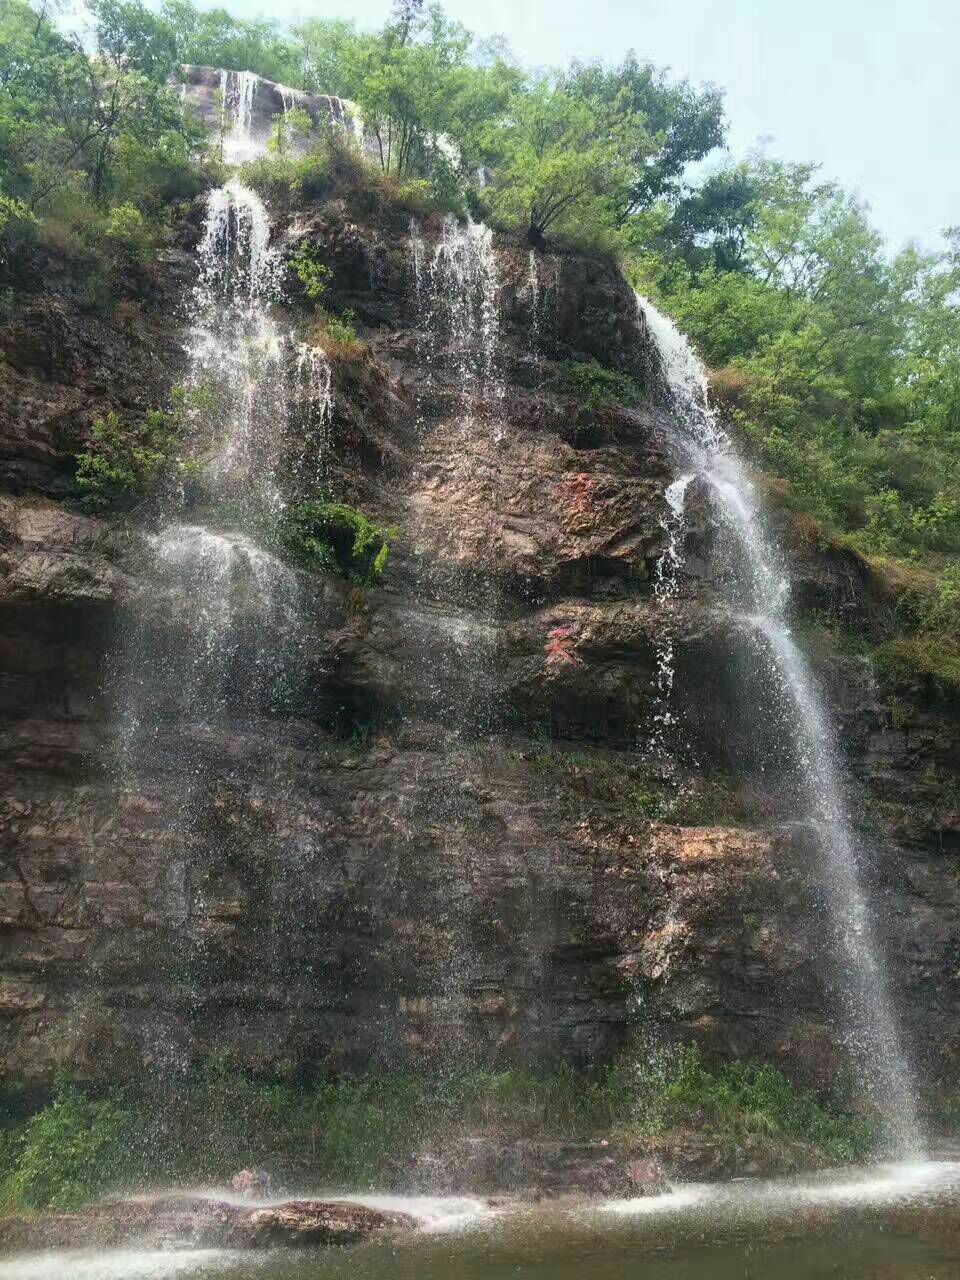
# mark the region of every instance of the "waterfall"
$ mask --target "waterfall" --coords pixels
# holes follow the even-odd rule
[[[662,600],[670,591],[662,585],[677,575],[681,553],[679,524],[685,490],[692,476],[698,476],[712,494],[727,548],[721,550],[720,582],[732,608],[745,620],[781,696],[782,726],[796,760],[800,814],[815,832],[822,856],[825,896],[836,944],[838,976],[848,1043],[864,1087],[882,1112],[890,1142],[903,1154],[917,1153],[921,1145],[914,1086],[902,1043],[881,952],[875,938],[852,823],[842,782],[835,734],[813,675],[792,635],[788,619],[789,583],[783,558],[765,530],[753,482],[710,406],[705,368],[677,329],[644,298],[637,303],[658,350],[675,423],[672,438],[684,476],[670,488],[666,521],[669,545],[661,561],[657,590]],[[661,658],[661,695],[668,695],[673,674],[669,647]]]
[[[414,286],[414,299],[418,309],[418,314],[423,301],[425,246],[419,225],[415,218],[411,217],[409,225],[409,244]]]
[[[527,284],[526,288],[530,297],[531,315],[531,334],[532,344],[535,349],[539,346],[541,317],[540,312],[540,282],[536,250],[531,248],[529,252]]]
[[[300,490],[326,494],[330,488],[329,466],[331,447],[331,430],[334,405],[333,370],[325,352],[311,344],[291,339],[295,355],[292,401],[300,413],[300,433],[303,444],[294,461],[294,468]],[[307,474],[309,465],[313,473]]]
[[[667,510],[660,519],[666,542],[665,548],[656,565],[654,575],[654,594],[659,606],[667,614],[680,589],[680,576],[683,563],[683,545],[686,528],[685,511],[686,491],[695,475],[689,471],[671,483],[665,491]],[[675,680],[673,635],[668,616],[658,630],[655,651],[657,666],[657,701],[648,750],[651,757],[668,769],[670,763],[669,740],[675,718],[671,709],[671,697]]]
[[[418,353],[428,373],[418,384],[418,410],[410,513],[405,523],[413,556],[412,575],[424,606],[415,614],[416,678],[407,715],[429,717],[457,768],[472,768],[464,744],[490,727],[498,709],[492,693],[498,639],[499,595],[492,574],[477,571],[477,562],[495,550],[497,501],[495,448],[500,428],[501,366],[500,285],[492,231],[484,225],[447,216],[436,241],[428,244],[416,220],[410,220],[408,243],[411,308],[418,319]],[[455,887],[445,902],[443,925],[457,940],[454,958],[446,965],[439,1003],[451,1025],[452,1068],[459,1065],[459,1039],[483,991],[484,961],[470,920],[474,893],[471,842],[454,824],[469,821],[470,797],[454,785],[448,799],[448,822],[443,849]],[[451,533],[458,526],[433,515],[446,496],[436,477],[445,473],[461,484],[465,500],[480,504],[489,517],[489,537],[478,547],[475,523],[464,521],[464,531]]]
[[[531,345],[534,353],[539,353],[546,328],[548,337],[554,337],[557,320],[557,293],[560,280],[560,266],[557,256],[540,254],[532,247],[529,251],[527,279],[523,291],[528,299],[530,319]]]
[[[262,147],[252,136],[253,111],[254,101],[260,79],[257,74],[249,71],[232,71],[222,70],[220,79],[222,156],[224,163],[231,165],[242,164],[260,154]]]
[[[286,420],[285,342],[272,315],[271,305],[279,296],[282,261],[270,244],[270,222],[259,196],[234,179],[209,196],[204,232],[198,249],[199,277],[189,304],[191,315],[188,346],[189,386],[211,390],[216,395],[220,434],[209,442],[208,470],[222,496],[236,496],[242,489],[275,510],[279,504],[274,475]]]
[[[497,602],[496,586],[460,572],[460,562],[472,560],[474,551],[463,544],[436,548],[429,495],[432,475],[441,460],[472,456],[478,440],[478,422],[490,421],[489,438],[498,440],[500,428],[499,407],[503,391],[499,368],[501,362],[500,285],[491,229],[480,223],[460,223],[453,215],[446,217],[436,242],[429,248],[416,221],[411,219],[408,242],[410,282],[415,312],[420,319],[418,343],[428,374],[419,387],[416,479],[424,488],[415,501],[409,524],[417,555],[416,570],[424,595],[452,606],[432,619],[433,636],[425,645],[419,683],[442,722],[457,730],[489,721],[491,710],[489,688],[496,634],[492,621]],[[495,483],[495,466],[474,472],[490,487]],[[483,504],[490,513],[497,509],[492,492]]]
[[[450,354],[465,391],[470,390],[479,394],[496,392],[497,360],[500,336],[499,285],[492,231],[487,225],[469,220],[462,224],[452,215],[447,215],[430,266],[431,313],[428,322],[436,329],[439,309],[445,312],[446,327],[451,346]],[[466,394],[464,404],[468,418],[472,415]]]
[[[271,684],[278,678],[282,636],[295,626],[299,588],[296,573],[237,532],[225,533],[184,522],[179,508],[166,513],[151,541],[158,594],[170,605],[170,636],[158,635],[153,599],[142,602],[126,637],[123,721],[126,747],[149,750],[156,725],[176,706],[197,726],[209,725],[228,712],[227,690],[235,685],[248,709],[262,710],[272,702]],[[287,344],[271,314],[271,304],[279,297],[280,257],[270,245],[270,222],[260,199],[234,179],[210,194],[197,256],[197,281],[188,299],[187,353],[191,449],[198,464],[196,484],[213,503],[242,497],[246,509],[276,512],[283,506],[275,480],[288,412]],[[182,811],[187,801],[173,799]]]
[[[286,690],[284,660],[300,626],[300,585],[295,571],[257,546],[249,537],[238,533],[217,533],[198,525],[170,523],[150,539],[155,558],[155,584],[171,603],[174,625],[171,642],[159,644],[142,637],[151,659],[148,669],[138,671],[141,707],[137,728],[139,734],[146,728],[143,711],[166,719],[174,707],[204,734],[217,722],[265,712]],[[138,646],[138,659],[147,656]]]

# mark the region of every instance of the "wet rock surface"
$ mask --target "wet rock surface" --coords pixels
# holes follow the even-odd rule
[[[497,400],[463,397],[454,342],[425,361],[412,290],[408,214],[362,215],[338,199],[288,217],[278,236],[316,239],[330,268],[330,307],[355,307],[368,346],[361,365],[335,374],[333,490],[399,532],[387,575],[375,591],[320,577],[304,585],[306,626],[296,640],[300,686],[282,697],[250,677],[258,625],[248,577],[230,678],[238,710],[209,721],[191,711],[190,688],[163,706],[149,763],[126,750],[119,710],[131,633],[150,652],[166,652],[184,625],[184,601],[157,586],[140,530],[77,509],[70,461],[95,416],[160,404],[181,359],[166,306],[184,271],[175,255],[132,314],[84,320],[62,276],[40,269],[33,300],[0,334],[6,392],[0,412],[0,782],[0,1056],[10,1077],[47,1082],[61,1069],[106,1080],[226,1053],[240,1066],[285,1078],[313,1065],[426,1064],[455,1049],[492,1061],[526,1058],[596,1063],[622,1046],[641,1006],[652,1032],[726,1053],[772,1057],[808,1083],[825,1083],[837,1065],[829,1028],[820,881],[808,834],[785,823],[777,776],[756,770],[774,728],[763,706],[744,718],[742,678],[756,667],[737,620],[724,615],[697,568],[696,541],[710,538],[709,511],[700,498],[691,523],[690,577],[669,607],[652,594],[670,464],[634,297],[608,262],[558,253],[537,301],[528,290],[528,254],[507,241],[498,246],[503,310]],[[861,790],[869,877],[912,1045],[935,1073],[948,1073],[960,1050],[960,888],[954,870],[960,749],[954,707],[941,691],[880,688],[862,662],[832,658],[823,665]],[[792,551],[799,605],[868,623],[885,607],[857,559],[808,547]],[[655,705],[658,645],[667,629],[673,638],[684,769],[662,781],[642,751]],[[564,376],[562,362],[595,358],[630,374],[643,394],[631,408],[586,409]]]
[[[53,1248],[106,1248],[133,1243],[142,1248],[172,1248],[179,1247],[235,1249],[304,1248],[352,1245],[386,1231],[409,1231],[417,1225],[411,1216],[398,1211],[381,1211],[341,1201],[295,1200],[267,1207],[252,1207],[206,1197],[175,1193],[104,1201],[72,1214],[0,1218],[0,1249],[9,1252]]]

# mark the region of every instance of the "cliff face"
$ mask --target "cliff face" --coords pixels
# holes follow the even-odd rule
[[[0,334],[0,527],[2,829],[0,1047],[9,1076],[43,1080],[58,1067],[108,1079],[221,1054],[255,1071],[294,1077],[330,1064],[435,1061],[445,1055],[598,1061],[631,1035],[697,1038],[712,1050],[777,1058],[794,1075],[825,1084],[837,1063],[817,861],[783,806],[764,707],[748,705],[744,634],[698,569],[697,549],[713,536],[707,500],[694,501],[683,592],[666,607],[654,598],[653,572],[664,545],[664,488],[671,476],[655,365],[630,291],[608,263],[567,253],[540,260],[535,288],[526,251],[499,240],[496,374],[476,393],[462,375],[468,339],[448,325],[441,343],[424,335],[432,301],[419,295],[406,213],[337,196],[277,220],[276,239],[287,248],[311,240],[330,269],[329,305],[356,311],[367,349],[333,366],[335,403],[329,464],[333,493],[399,531],[388,571],[376,590],[287,569],[299,621],[286,651],[265,643],[264,583],[249,536],[221,528],[244,599],[222,624],[231,635],[227,690],[211,717],[188,677],[171,693],[186,615],[183,594],[157,569],[143,521],[90,518],[77,507],[72,460],[94,417],[157,405],[182,368],[175,301],[190,273],[191,233],[111,316],[82,309],[68,265],[43,260]],[[864,661],[823,654],[821,663],[861,792],[872,889],[895,986],[918,1058],[939,1076],[960,1049],[960,883],[956,878],[958,736],[948,696],[935,689],[880,689]],[[791,554],[798,605],[869,628],[882,624],[885,604],[864,566],[848,555],[797,545]],[[681,766],[667,774],[638,751],[648,732],[665,624],[675,645],[674,713],[683,724]],[[634,406],[586,407],[563,362],[593,359],[630,377],[640,393]],[[282,704],[263,691],[264,662],[284,667],[292,692]],[[147,752],[129,726],[143,707],[156,709]],[[291,277],[289,324],[309,323]],[[430,255],[441,229],[429,220],[420,233]]]

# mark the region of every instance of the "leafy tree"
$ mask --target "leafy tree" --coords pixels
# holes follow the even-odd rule
[[[300,85],[306,90],[350,98],[357,92],[359,82],[358,65],[360,37],[353,22],[343,19],[310,19],[294,28]]]
[[[574,62],[558,81],[560,89],[593,105],[599,111],[605,109],[631,119],[638,127],[635,146],[631,158],[633,169],[616,212],[621,226],[630,216],[660,200],[677,201],[683,189],[683,177],[687,166],[723,144],[725,136],[722,94],[713,86],[698,91],[685,81],[670,82],[663,70],[639,61],[631,51],[619,66],[609,68],[599,62]]]
[[[22,0],[6,0],[0,21],[0,46],[4,52],[0,69],[0,183],[6,196],[18,199],[34,214],[48,211],[63,192],[86,197],[103,206],[123,187],[121,163],[124,156],[154,151],[155,159],[181,171],[189,166],[190,145],[198,140],[184,123],[178,102],[157,78],[170,63],[161,30],[138,4],[107,0],[95,33],[96,51],[88,52],[78,40],[57,33],[43,9],[35,9]],[[140,192],[137,197],[150,199],[150,192]]]
[[[629,191],[633,166],[643,147],[643,120],[619,105],[607,106],[555,87],[545,79],[511,98],[504,123],[491,125],[485,136],[489,153],[493,158],[494,184],[488,198],[491,208],[500,219],[524,226],[531,244],[542,247],[547,231],[576,225],[601,231],[612,227]],[[646,145],[649,154],[655,145],[648,137]]]
[[[851,531],[864,549],[885,554],[925,554],[960,549],[960,466],[957,448],[960,419],[960,314],[957,307],[960,273],[956,241],[944,255],[924,255],[911,248],[890,261],[860,204],[834,184],[820,181],[813,165],[787,165],[757,157],[746,174],[756,194],[747,209],[735,271],[724,271],[717,261],[693,270],[688,259],[670,264],[651,251],[638,267],[642,285],[660,290],[668,308],[701,347],[709,364],[721,371],[716,386],[730,419],[766,468],[792,480],[794,499],[829,525]]]
[[[273,129],[268,144],[269,149],[279,155],[285,155],[300,140],[301,146],[309,137],[313,129],[313,121],[308,112],[302,107],[294,107],[287,111],[273,115]]]
[[[698,187],[686,188],[669,209],[657,230],[656,247],[659,256],[668,262],[679,258],[695,273],[714,265],[718,271],[743,271],[746,267],[747,238],[756,221],[760,194],[757,177],[748,164],[738,164],[725,167],[707,177]],[[644,243],[641,231],[638,241]],[[632,222],[639,221],[635,213]]]
[[[90,8],[96,19],[96,39],[98,52],[115,67],[134,71],[161,82],[173,71],[178,54],[176,33],[170,23],[144,7],[138,0],[90,0]]]
[[[466,28],[446,18],[438,5],[424,10],[420,4],[406,4],[395,11],[394,20],[379,33],[359,34],[353,25],[339,21],[313,20],[297,28],[306,87],[319,92],[334,92],[357,103],[367,136],[373,139],[382,171],[398,176],[431,176],[442,185],[445,177],[461,179],[479,164],[479,134],[502,110],[521,77],[495,50],[479,50]]]
[[[199,10],[190,0],[163,0],[159,14],[175,41],[175,55],[177,63],[205,65],[240,71],[247,70],[279,82],[296,85],[302,81],[302,69],[296,46],[275,22],[264,20],[246,20],[235,18],[224,9]]]

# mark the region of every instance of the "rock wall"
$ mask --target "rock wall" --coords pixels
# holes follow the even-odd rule
[[[308,114],[316,130],[337,126],[353,133],[356,125],[343,100],[333,95],[313,94],[281,85],[250,72],[223,71],[210,66],[186,65],[171,80],[171,85],[213,138],[226,137],[238,128],[247,147],[233,158],[237,161],[249,159],[265,150],[267,141],[276,129],[275,120],[295,107]],[[299,148],[302,144],[297,137],[286,144]]]
[[[744,638],[701,573],[696,548],[712,537],[707,503],[694,508],[685,589],[666,609],[653,598],[652,572],[663,545],[664,485],[670,475],[652,358],[628,287],[606,261],[565,253],[543,262],[545,285],[532,291],[526,250],[498,239],[501,320],[496,403],[465,400],[453,344],[427,358],[413,284],[407,213],[338,196],[277,220],[281,243],[315,240],[330,268],[330,309],[354,308],[367,345],[364,359],[335,366],[334,491],[400,532],[383,585],[364,594],[339,581],[301,575],[304,617],[297,697],[280,710],[238,676],[229,712],[211,724],[184,703],[167,710],[148,756],[130,755],[123,730],[132,633],[175,649],[181,606],[151,573],[142,523],[82,515],[72,479],[72,458],[97,414],[157,405],[181,368],[172,301],[189,269],[191,236],[111,315],[83,308],[69,264],[38,260],[29,291],[0,332],[0,552],[2,625],[0,862],[0,1050],[8,1076],[40,1082],[62,1067],[86,1077],[125,1078],[151,1064],[177,1068],[215,1053],[264,1074],[297,1079],[331,1065],[485,1059],[600,1061],[632,1037],[697,1039],[712,1051],[773,1057],[799,1077],[824,1085],[838,1066],[816,860],[782,804],[764,714],[746,715]],[[948,1074],[960,1045],[960,882],[956,876],[958,735],[949,698],[938,689],[879,689],[864,662],[821,654],[861,793],[872,886],[911,1045],[934,1078]],[[870,627],[886,625],[880,590],[853,556],[794,548],[798,604]],[[658,639],[668,621],[676,640],[676,707],[687,745],[674,775],[657,774],[639,751],[653,709]],[[636,406],[587,409],[563,373],[565,360],[596,359],[633,377],[645,394]],[[290,323],[309,324],[291,278]],[[429,250],[441,229],[429,221],[422,232]]]

